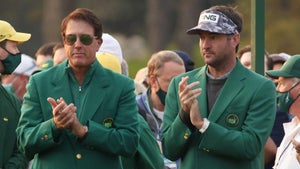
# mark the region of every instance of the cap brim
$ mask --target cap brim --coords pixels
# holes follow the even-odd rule
[[[287,72],[279,69],[280,70],[270,70],[265,73],[272,78],[277,79],[279,77],[295,77],[291,75]]]
[[[190,29],[185,33],[190,34],[199,34],[201,30],[202,32],[203,30],[199,27],[201,26],[196,26]]]
[[[32,35],[27,33],[15,32],[17,33],[12,36],[6,39],[8,40],[15,41],[21,43],[22,43],[29,40],[31,36]]]
[[[187,31],[187,34],[198,34],[202,31],[204,31],[220,34],[233,34],[229,32],[227,32],[220,27],[218,25],[207,22],[203,22],[192,28]]]

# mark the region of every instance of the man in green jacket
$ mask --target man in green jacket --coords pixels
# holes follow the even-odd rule
[[[135,99],[134,86],[133,80],[103,67],[99,63],[96,58],[96,52],[102,43],[102,25],[100,20],[92,11],[83,8],[79,8],[70,13],[62,22],[61,27],[61,32],[66,52],[68,56],[67,60],[58,65],[33,75],[29,82],[21,110],[21,115],[17,130],[18,139],[20,143],[21,148],[29,158],[34,157],[33,164],[33,169],[93,169],[98,168],[121,169],[122,167],[120,156],[132,157],[136,151],[138,144],[139,137],[138,130],[138,113]]]
[[[20,115],[21,102],[18,98],[13,95],[8,93],[6,89],[0,86],[0,115],[1,119],[0,124],[0,168],[7,169],[23,169],[27,168],[28,161],[23,154],[19,151],[17,147],[16,132],[15,132]],[[17,67],[21,61],[21,54],[17,46],[19,44],[27,41],[30,39],[31,35],[27,33],[16,32],[16,31],[7,21],[0,20],[0,74],[11,74]]]
[[[164,119],[163,124],[163,135],[162,144],[164,155],[171,160],[181,159],[181,163],[180,168],[185,169],[263,169],[263,148],[270,133],[274,122],[275,114],[275,87],[272,81],[252,71],[245,68],[236,57],[236,53],[240,40],[240,33],[242,29],[242,19],[239,13],[233,8],[225,6],[215,6],[203,11],[200,15],[198,25],[187,32],[190,34],[197,34],[200,38],[199,47],[206,65],[202,67],[174,78],[169,87],[166,102]]]

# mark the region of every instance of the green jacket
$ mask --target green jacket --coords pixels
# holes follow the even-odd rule
[[[238,60],[237,63],[228,77],[212,109],[208,115],[206,84],[207,79],[206,72],[207,66],[195,70],[175,78],[170,84],[166,100],[165,112],[163,124],[163,138],[162,143],[163,151],[166,157],[172,160],[181,159],[181,164],[180,168],[187,169],[263,169],[263,150],[264,146],[273,126],[275,115],[275,87],[272,81],[254,72],[243,67]],[[198,98],[199,106],[202,117],[208,118],[210,124],[206,131],[202,134],[194,128],[188,128],[182,121],[178,114],[181,111],[178,93],[178,84],[183,76],[189,76],[189,83],[196,81],[200,82],[199,87],[202,88],[202,93]]]
[[[148,124],[145,120],[141,115],[138,115],[140,136],[139,144],[137,150],[137,151],[133,158],[130,158],[122,157],[123,168],[126,169],[164,169],[164,164],[162,155],[157,142],[153,135],[153,134]]]
[[[16,136],[16,132],[15,132],[20,115],[20,113],[21,103],[19,99],[11,94],[8,93],[1,85],[0,88],[0,115],[1,119],[0,124],[0,168],[9,169],[23,169],[27,168],[27,164],[28,162],[23,154],[18,150],[17,145]]]
[[[46,169],[91,169],[100,168],[119,169],[123,167],[119,155],[129,157],[133,156],[137,149],[139,137],[137,116],[138,112],[135,98],[133,81],[127,77],[104,68],[95,60],[85,77],[83,84],[79,86],[73,75],[66,61],[59,65],[43,71],[32,76],[27,87],[27,92],[24,97],[20,120],[17,130],[18,138],[20,141],[20,146],[29,158],[34,156],[33,168]],[[74,103],[77,108],[77,116],[80,122],[88,126],[88,132],[84,139],[80,140],[68,130],[57,129],[53,121],[52,109],[47,100],[48,96],[56,99],[63,97],[67,104]]]

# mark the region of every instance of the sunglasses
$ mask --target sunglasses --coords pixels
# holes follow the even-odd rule
[[[97,36],[93,36],[86,34],[80,34],[79,37],[80,42],[83,44],[88,46],[89,45],[93,42],[93,39],[97,39]],[[77,40],[77,35],[75,34],[69,34],[65,36],[64,39],[64,40],[66,44],[72,46],[70,45],[74,45],[74,44]]]

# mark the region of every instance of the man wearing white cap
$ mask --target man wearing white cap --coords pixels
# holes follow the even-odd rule
[[[0,118],[1,116],[0,123],[0,168],[5,168],[23,169],[27,168],[28,161],[18,149],[17,146],[16,135],[15,131],[19,119],[20,113],[21,104],[20,100],[11,94],[6,91],[1,84],[0,89]],[[8,74],[12,73],[21,62],[21,55],[17,46],[19,44],[29,40],[31,35],[26,33],[16,32],[14,28],[6,21],[0,20],[0,74]]]
[[[242,17],[236,9],[226,6],[214,6],[201,12],[198,25],[188,31],[187,34],[195,34],[199,36],[199,46],[205,65],[201,67],[174,78],[170,84],[167,94],[162,133],[162,144],[164,155],[171,160],[181,159],[180,168],[215,169],[263,169],[263,148],[270,133],[274,122],[275,114],[275,87],[272,81],[244,67],[237,58],[236,55],[240,41],[240,33],[242,29]]]

